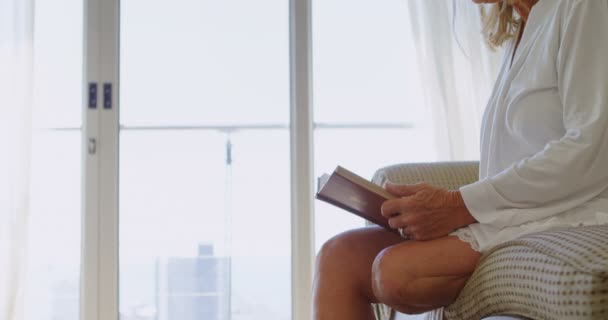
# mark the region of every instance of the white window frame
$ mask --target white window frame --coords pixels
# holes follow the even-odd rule
[[[84,0],[84,34],[83,137],[83,191],[82,250],[80,320],[119,320],[119,238],[118,190],[119,186],[119,40],[120,0]],[[307,320],[312,318],[312,279],[314,255],[313,186],[313,144],[311,63],[312,59],[311,40],[311,0],[289,0],[290,40],[291,123],[290,127],[291,155],[291,199],[292,257],[291,262],[292,320]],[[110,84],[112,88],[112,109],[104,109],[103,84]],[[90,83],[97,84],[97,107],[93,109],[88,108],[89,88]]]
[[[118,49],[119,11],[119,0],[84,0],[84,26],[85,30],[83,116],[83,186],[84,190],[82,236],[81,299],[80,318],[84,320],[119,320],[118,297],[118,153],[119,148],[118,129],[118,91],[119,53]],[[89,84],[95,84],[97,88],[97,105],[95,109],[88,108]],[[105,101],[103,92],[104,84],[110,84],[112,89],[111,109],[104,108]]]
[[[292,320],[305,320],[312,319],[312,282],[314,255],[314,210],[313,197],[314,193],[313,148],[313,121],[312,88],[312,51],[311,0],[290,0],[290,70],[291,106],[291,195],[292,265],[291,269],[292,299]]]

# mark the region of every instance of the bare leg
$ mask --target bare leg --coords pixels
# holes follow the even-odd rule
[[[471,249],[469,245],[454,237],[446,237],[429,241],[404,241],[398,236],[379,228],[365,228],[347,232],[333,238],[324,245],[317,258],[314,283],[314,320],[357,320],[369,320],[373,319],[370,303],[383,302],[404,313],[420,313],[448,304],[454,300],[468,279],[479,258],[479,254]]]
[[[377,300],[372,293],[371,273],[373,261],[380,251],[388,247],[404,241],[402,238],[381,228],[372,227],[348,231],[337,236],[325,243],[317,257],[313,290],[314,320],[339,320],[343,319],[354,320],[369,320],[374,319],[370,303]]]
[[[449,304],[455,300],[471,274],[474,270],[481,254],[476,252],[466,243],[453,236],[427,241],[416,241],[404,242],[390,247],[384,250],[377,256],[373,266],[373,290],[376,297],[381,301],[402,312],[409,313],[415,308],[429,311]]]

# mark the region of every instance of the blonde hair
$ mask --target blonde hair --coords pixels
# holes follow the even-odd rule
[[[513,0],[504,0],[492,5],[488,13],[484,5],[480,5],[481,16],[483,25],[482,32],[490,48],[495,49],[499,47],[508,40],[514,38],[517,34],[520,23],[520,19],[516,19],[514,16],[514,9],[512,5]]]

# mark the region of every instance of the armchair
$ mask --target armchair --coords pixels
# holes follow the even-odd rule
[[[530,234],[494,247],[483,254],[476,269],[456,300],[451,305],[427,314],[426,320],[531,319],[608,319],[608,224],[598,226],[583,226]],[[403,164],[390,166],[378,170],[372,179],[374,183],[381,185],[386,181],[409,184],[424,181],[437,186],[449,189],[456,189],[463,185],[475,182],[478,178],[478,162],[447,162],[445,163]],[[385,305],[375,305],[376,319],[383,320],[397,320],[400,316]]]

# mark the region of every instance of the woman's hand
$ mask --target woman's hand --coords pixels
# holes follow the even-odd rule
[[[401,198],[385,201],[381,207],[382,213],[388,220],[390,226],[395,229],[403,228],[403,233],[411,239],[418,240],[428,240],[442,237],[459,228],[476,222],[466,207],[459,191],[453,191],[435,187],[425,183],[421,183],[413,185],[397,185],[389,182],[385,186],[385,190]]]

